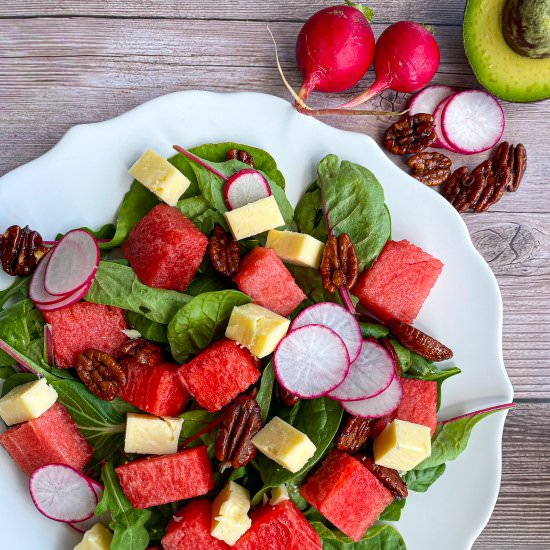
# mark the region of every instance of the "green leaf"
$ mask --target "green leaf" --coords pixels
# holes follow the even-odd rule
[[[168,343],[167,332],[167,324],[157,323],[135,312],[127,311],[126,314],[127,320],[130,326],[139,332],[145,338],[154,342],[166,344]]]
[[[184,419],[180,436],[180,444],[187,439],[195,435],[202,430],[206,428],[219,417],[219,413],[212,413],[201,409],[188,411],[179,416]],[[201,445],[206,445],[208,455],[212,460],[214,457],[214,447],[217,428],[213,428],[208,431],[186,446],[187,449]]]
[[[425,492],[443,474],[447,466],[444,463],[437,466],[420,470],[415,469],[405,473],[401,476],[404,482],[406,483],[408,490],[419,492]]]
[[[5,289],[0,291],[0,308],[3,308],[8,301],[12,298],[17,297],[26,298],[28,294],[28,286],[30,282],[30,277],[15,277],[12,282],[10,286]]]
[[[209,292],[198,295],[192,299],[178,311],[168,325],[168,338],[173,356],[176,361],[183,363],[206,347],[214,340],[218,339],[223,335],[233,308],[251,302],[250,298],[241,292],[234,290],[224,290],[226,291]]]
[[[95,239],[102,240],[111,241],[115,234],[116,230],[116,226],[112,224],[105,224],[97,230],[93,230],[87,227],[80,227],[79,229],[87,232],[91,234]],[[64,233],[59,233],[55,236],[57,241],[63,237]],[[111,244],[109,243],[103,243],[106,244]]]
[[[401,512],[404,507],[406,503],[406,499],[402,499],[400,500],[394,499],[392,503],[390,503],[382,513],[379,518],[379,520],[384,521],[398,521],[401,516]]]
[[[31,373],[18,373],[14,373],[5,380],[2,387],[0,395],[2,397],[6,394],[13,389],[18,386],[38,379],[37,376]]]
[[[112,521],[109,526],[113,530],[114,535],[110,545],[110,550],[146,550],[150,539],[145,524],[151,516],[151,511],[134,509],[122,491],[117,475],[111,463],[107,463],[102,467],[101,476],[104,487],[104,494],[96,509],[96,516],[108,511],[111,513]]]
[[[311,524],[321,538],[323,545],[323,550],[406,550],[406,546],[401,536],[397,530],[390,525],[375,525],[368,529],[364,537],[358,542],[354,542],[348,537],[344,535],[340,532],[329,528],[322,523],[312,520]]]
[[[316,182],[312,188],[304,193],[297,205],[295,211],[295,218],[299,231],[310,235],[324,242],[327,240],[327,229],[323,212],[321,191]]]
[[[5,380],[11,376],[16,372],[12,366],[0,366],[0,379],[1,379]]]
[[[359,323],[361,330],[363,338],[372,338],[379,339],[388,336],[389,330],[381,324],[361,321]]]
[[[310,303],[305,302],[301,305],[303,309],[313,303],[328,302],[326,301],[340,303],[339,294],[337,293],[330,293],[324,289],[320,272],[319,270],[306,267],[291,265],[287,265],[287,267],[293,276],[299,286],[309,299]]]
[[[226,231],[228,227],[224,217],[219,211],[212,208],[208,202],[200,195],[178,201],[177,207],[183,215],[184,215],[202,232],[207,235],[211,233],[215,225],[219,223]]]
[[[262,423],[265,424],[268,417],[268,415],[272,398],[275,381],[275,374],[271,360],[264,369],[261,376],[259,388],[255,398],[261,409]]]
[[[230,279],[222,276],[215,271],[211,266],[208,266],[206,270],[202,273],[197,273],[186,290],[186,293],[191,296],[196,296],[208,292],[225,290],[233,285]]]
[[[350,0],[345,0],[345,3],[349,6],[353,7],[360,11],[365,17],[369,23],[372,22],[373,16],[373,10],[365,5],[360,3],[354,2]]]

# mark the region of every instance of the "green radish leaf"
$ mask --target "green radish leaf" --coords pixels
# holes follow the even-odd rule
[[[402,510],[406,503],[406,499],[399,500],[395,499],[386,508],[381,514],[379,518],[380,521],[397,521],[400,519]]]
[[[437,466],[420,470],[415,469],[405,473],[401,476],[404,482],[406,483],[408,490],[418,492],[426,492],[431,485],[443,474],[446,468],[445,462]]]
[[[272,363],[272,360],[263,370],[260,380],[260,385],[255,398],[260,407],[262,419],[262,423],[265,424],[267,420],[271,403],[275,381],[275,375]]]
[[[323,550],[406,550],[406,545],[398,531],[390,525],[375,525],[368,529],[365,535],[359,542],[355,542],[351,539],[335,529],[331,529],[320,522],[312,521],[310,523],[321,538],[323,546]]]
[[[349,6],[353,7],[361,12],[365,17],[369,23],[371,23],[373,18],[373,10],[367,6],[363,4],[351,1],[352,0],[345,0],[345,3]]]
[[[157,323],[135,312],[127,311],[126,316],[129,325],[136,330],[145,338],[154,342],[164,344],[168,343],[167,332],[167,324]]]

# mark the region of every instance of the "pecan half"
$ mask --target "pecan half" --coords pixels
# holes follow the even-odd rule
[[[90,391],[103,400],[110,401],[115,398],[126,383],[126,374],[124,370],[112,356],[107,353],[94,349],[88,349],[78,354],[75,365],[76,372],[80,378]]]
[[[28,276],[33,272],[39,262],[49,249],[43,243],[41,235],[37,231],[30,230],[28,226],[22,228],[19,226],[15,225],[8,228],[0,238],[0,257],[3,270],[8,274],[12,276]]]
[[[398,320],[392,320],[386,323],[388,327],[399,343],[408,349],[430,361],[436,362],[446,360],[452,358],[453,352],[447,347],[435,339],[409,324],[403,322]]]
[[[247,164],[253,168],[254,167],[254,163],[252,155],[244,150],[232,149],[227,152],[226,156],[226,160],[233,160],[235,159]]]
[[[524,145],[520,143],[515,148],[513,152],[510,156],[512,160],[510,162],[513,175],[509,184],[507,190],[514,193],[518,188],[527,167],[527,154]],[[512,144],[509,148],[513,148]]]
[[[216,271],[226,276],[231,277],[238,273],[240,261],[240,248],[237,242],[218,224],[216,224],[209,240],[209,245],[208,250],[211,263]]]
[[[387,129],[383,137],[383,144],[386,149],[392,153],[400,155],[414,153],[419,153],[428,147],[435,141],[436,137],[432,114],[419,113],[411,116],[407,114]]]
[[[349,291],[355,285],[358,275],[358,259],[354,247],[350,238],[347,234],[343,233],[336,237],[329,237],[323,252],[322,261],[320,267],[323,285],[327,291],[332,293],[344,285]]]
[[[446,156],[437,152],[424,152],[415,154],[408,158],[407,163],[411,171],[412,176],[428,186],[437,186],[446,181],[450,177],[451,160]]]
[[[291,407],[299,401],[299,397],[289,392],[284,388],[277,383],[276,388],[277,395],[280,401],[287,407]]]
[[[162,362],[162,352],[159,346],[143,338],[136,338],[138,339],[129,340],[120,346],[117,355],[118,359],[133,358],[138,363],[150,366],[154,366]]]
[[[353,456],[358,460],[384,485],[386,486],[397,500],[402,500],[408,496],[408,491],[406,485],[401,478],[397,470],[381,466],[375,463],[373,457],[366,453],[360,453]]]
[[[347,415],[344,422],[341,427],[338,435],[336,439],[336,446],[338,450],[350,453],[358,452],[372,435],[372,430],[375,420],[358,417],[351,415]]]
[[[262,427],[261,413],[259,405],[252,397],[245,395],[240,395],[227,407],[217,431],[215,443],[215,456],[222,464],[222,470],[230,465],[235,469],[246,465],[254,458],[256,450],[252,443],[252,438]]]

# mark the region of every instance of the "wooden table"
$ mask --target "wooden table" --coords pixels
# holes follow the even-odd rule
[[[111,118],[159,95],[188,88],[219,91],[252,90],[288,97],[275,67],[273,46],[265,28],[268,23],[278,41],[282,65],[288,77],[297,88],[300,81],[293,56],[295,38],[306,17],[330,3],[318,0],[306,2],[243,0],[198,0],[166,2],[162,0],[1,0],[0,11],[0,175],[49,150],[72,125]],[[506,116],[505,139],[526,144],[530,164],[519,192],[507,195],[486,214],[464,216],[475,243],[493,269],[501,286],[505,309],[503,347],[506,366],[513,383],[518,407],[509,414],[505,431],[502,489],[493,517],[473,548],[477,549],[550,549],[550,226],[549,143],[550,101],[528,104],[503,104]],[[375,11],[374,31],[378,35],[387,24],[406,18],[432,25],[442,53],[440,70],[433,82],[468,87],[477,85],[465,59],[461,38],[461,25],[464,2],[451,0],[395,2],[391,0],[370,1]],[[379,137],[388,119],[329,117],[326,123]],[[402,94],[387,93],[370,104],[375,108],[400,108],[406,99]],[[344,97],[314,97],[311,101],[326,105],[341,102]],[[485,155],[455,160],[474,167]],[[372,80],[370,73],[360,87]]]

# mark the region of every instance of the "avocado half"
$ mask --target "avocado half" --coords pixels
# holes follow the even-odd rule
[[[550,98],[550,57],[533,57],[518,54],[508,44],[503,33],[503,12],[508,0],[468,0],[465,11],[463,25],[463,38],[466,55],[477,79],[485,88],[499,98],[514,102],[529,102]],[[543,4],[550,3],[550,0],[544,0]]]

